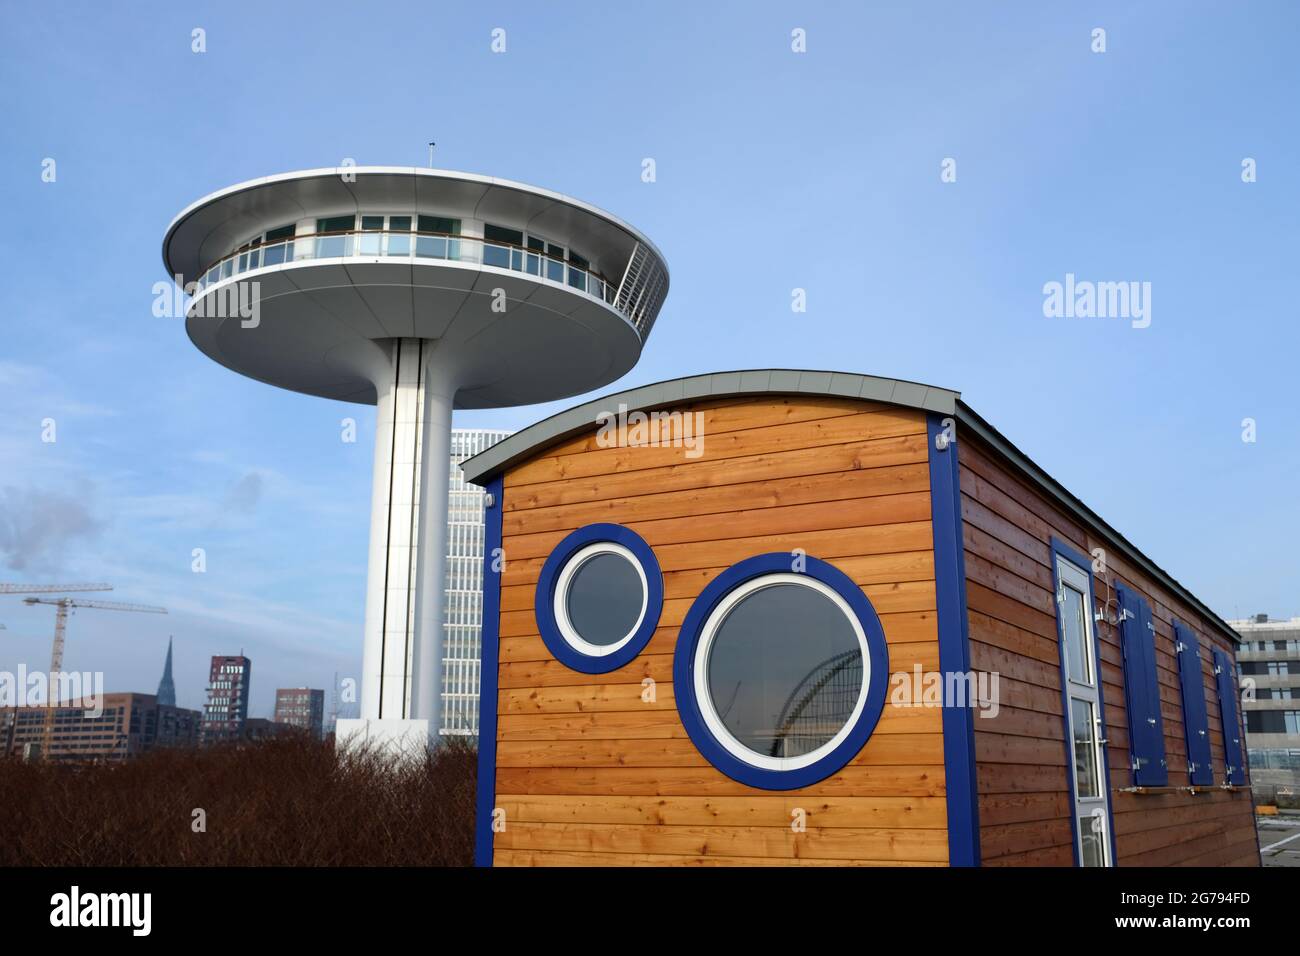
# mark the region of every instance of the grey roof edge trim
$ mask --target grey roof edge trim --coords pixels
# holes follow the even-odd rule
[[[1241,644],[1242,636],[1189,590],[1156,564],[1123,535],[1045,471],[970,407],[959,399],[956,415],[959,424],[966,427],[1008,460],[1052,500],[1081,522],[1113,543],[1121,555],[1200,613],[1207,622],[1236,644]]]
[[[919,383],[854,373],[789,369],[760,369],[718,372],[667,380],[605,395],[543,419],[462,463],[461,467],[468,481],[485,487],[492,477],[547,447],[594,427],[600,412],[617,412],[621,403],[631,409],[649,410],[708,399],[768,394],[840,397],[884,402],[952,416],[956,410],[960,393]]]

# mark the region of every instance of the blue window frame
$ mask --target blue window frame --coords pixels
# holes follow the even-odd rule
[[[1175,622],[1174,628],[1183,706],[1184,725],[1188,756],[1188,770],[1191,786],[1210,786],[1214,783],[1203,673],[1198,639],[1194,631],[1180,622]]]
[[[862,749],[882,714],[889,675],[888,651],[879,618],[861,588],[839,569],[814,557],[780,552],[751,557],[724,571],[707,586],[689,609],[679,634],[673,665],[674,694],[682,722],[698,750],[717,770],[746,785],[767,790],[787,790],[810,785],[838,771]],[[853,636],[853,647],[821,660],[821,650],[809,654],[808,642],[799,640],[814,632],[823,637],[828,624]],[[798,607],[815,616],[820,625],[802,634],[764,626]],[[726,662],[724,678],[714,671],[714,649],[720,647]],[[762,679],[744,679],[746,665],[762,675]],[[754,663],[746,660],[746,641],[753,640]],[[804,717],[815,716],[815,735]],[[764,731],[762,718],[775,716]]]
[[[1241,725],[1237,705],[1237,687],[1236,670],[1230,655],[1217,648],[1213,650],[1213,658],[1223,731],[1227,783],[1231,785],[1245,785],[1244,758],[1241,737]]]
[[[659,624],[663,600],[663,581],[660,567],[649,545],[637,533],[617,524],[599,523],[583,527],[564,538],[549,555],[540,574],[533,608],[541,637],[555,658],[576,671],[590,674],[607,673],[628,664],[641,652]]]
[[[1137,592],[1122,585],[1116,585],[1120,622],[1119,626],[1124,670],[1125,692],[1129,730],[1130,760],[1134,786],[1166,786],[1168,778],[1155,653],[1155,633],[1149,605]]]

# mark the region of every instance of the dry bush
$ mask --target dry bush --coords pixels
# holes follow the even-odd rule
[[[159,749],[119,764],[65,765],[0,758],[0,865],[81,866],[225,866],[467,866],[473,861],[476,755],[473,748],[457,740],[405,761],[361,748],[337,754],[333,744],[295,735],[250,743],[199,749]],[[206,832],[193,832],[194,810],[206,811]]]

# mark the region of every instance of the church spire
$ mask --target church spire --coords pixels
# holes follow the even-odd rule
[[[157,690],[157,700],[159,705],[176,706],[175,690],[173,680],[173,669],[172,638],[169,636],[169,643],[162,677]]]

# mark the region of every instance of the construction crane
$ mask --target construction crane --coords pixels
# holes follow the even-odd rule
[[[35,597],[26,597],[23,602],[29,605],[43,604],[56,606],[56,624],[49,676],[48,699],[44,722],[41,754],[50,756],[53,733],[54,711],[59,702],[55,697],[58,686],[56,676],[62,671],[62,666],[68,611],[72,608],[89,608],[166,614],[166,608],[117,602],[82,600],[64,597],[54,599]]]
[[[34,597],[26,597],[24,603],[30,605],[44,604],[56,606],[56,624],[50,670],[51,679],[62,670],[67,616],[70,608],[89,608],[167,614],[167,610],[161,607],[115,602],[81,600],[64,597],[53,599]]]
[[[71,592],[97,591],[112,590],[112,586],[107,584],[38,585],[11,583],[0,583],[0,594],[64,593]]]

